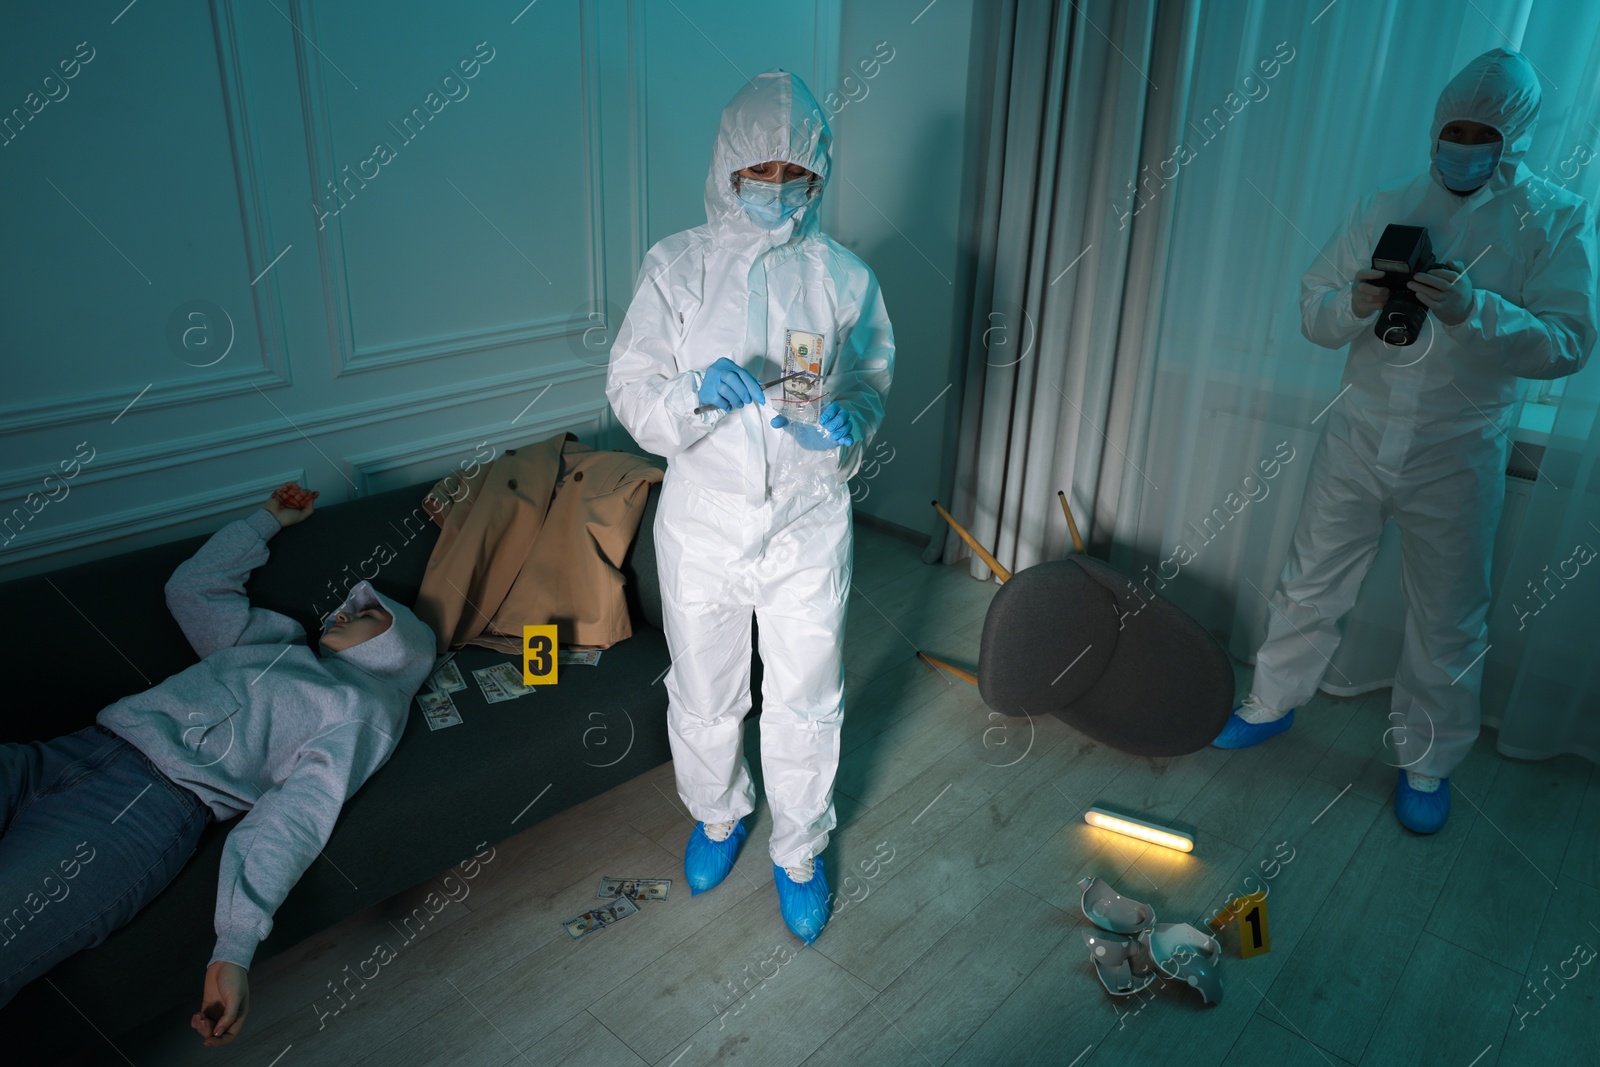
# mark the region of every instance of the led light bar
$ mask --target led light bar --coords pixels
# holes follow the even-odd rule
[[[1187,853],[1193,851],[1194,845],[1193,838],[1189,834],[1145,820],[1109,811],[1097,806],[1091,806],[1083,813],[1086,824],[1147,842]]]

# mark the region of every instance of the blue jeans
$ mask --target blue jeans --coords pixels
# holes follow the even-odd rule
[[[21,988],[72,954],[100,943],[164,889],[192,856],[211,813],[197,795],[167,778],[138,749],[97,724],[49,741],[0,745],[0,1007],[8,1003]]]

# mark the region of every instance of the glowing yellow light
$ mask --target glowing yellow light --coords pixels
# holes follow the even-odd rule
[[[1192,837],[1187,834],[1125,815],[1114,814],[1098,807],[1092,806],[1085,811],[1084,818],[1089,825],[1183,852],[1192,852],[1194,846]]]

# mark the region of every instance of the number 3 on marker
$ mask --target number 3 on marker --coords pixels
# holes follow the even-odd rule
[[[557,626],[553,624],[525,625],[523,629],[524,658],[523,663],[523,684],[528,685],[556,684],[558,680],[557,639]]]

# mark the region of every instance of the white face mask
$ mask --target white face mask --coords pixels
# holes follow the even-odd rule
[[[781,183],[765,182],[743,177],[739,183],[738,198],[747,216],[760,228],[770,230],[777,229],[804,206],[810,198],[811,180],[803,178]]]

